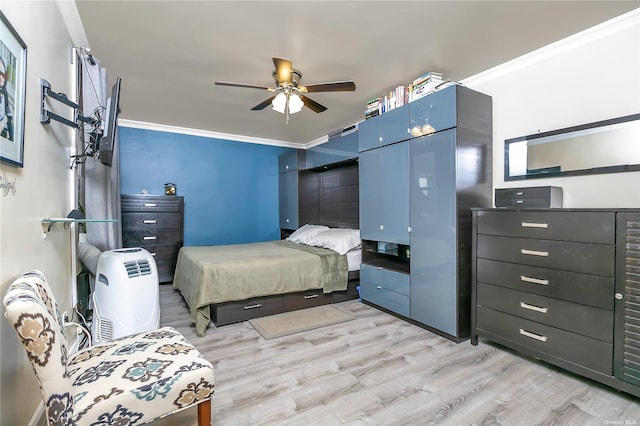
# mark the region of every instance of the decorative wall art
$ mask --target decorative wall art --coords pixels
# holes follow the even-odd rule
[[[27,46],[12,26],[4,14],[0,12],[0,161],[19,167],[23,167],[24,141],[25,99]]]

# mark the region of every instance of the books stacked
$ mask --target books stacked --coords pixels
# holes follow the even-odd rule
[[[430,93],[438,86],[444,82],[442,74],[434,72],[427,72],[413,81],[410,87],[409,98],[409,102],[419,99],[424,96]]]
[[[384,99],[380,97],[369,100],[367,104],[365,111],[365,120],[376,116],[383,112],[384,103]]]

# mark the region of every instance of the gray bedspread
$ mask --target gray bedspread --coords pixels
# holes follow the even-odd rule
[[[182,294],[190,309],[191,320],[196,323],[196,335],[204,336],[210,320],[210,304],[242,300],[257,297],[295,292],[322,288],[325,293],[346,290],[348,281],[348,268],[346,256],[340,255],[332,250],[303,245],[284,240],[248,244],[213,246],[200,246],[182,247],[179,252],[173,284]]]

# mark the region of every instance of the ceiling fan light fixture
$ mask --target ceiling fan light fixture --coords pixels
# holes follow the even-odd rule
[[[278,112],[283,113],[285,112],[285,108],[287,101],[287,97],[284,93],[280,93],[273,99],[272,103],[273,109]]]
[[[292,114],[296,113],[302,110],[304,104],[300,96],[295,93],[294,93],[290,95],[289,102],[289,112]]]

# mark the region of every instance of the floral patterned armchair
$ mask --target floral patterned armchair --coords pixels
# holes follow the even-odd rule
[[[125,425],[142,424],[194,405],[198,403],[198,425],[211,425],[211,401],[214,391],[213,367],[181,334],[169,326],[90,347],[68,357],[66,340],[58,306],[44,275],[38,271],[32,271],[24,274],[10,285],[3,300],[7,317],[25,348],[40,385],[48,425]]]

